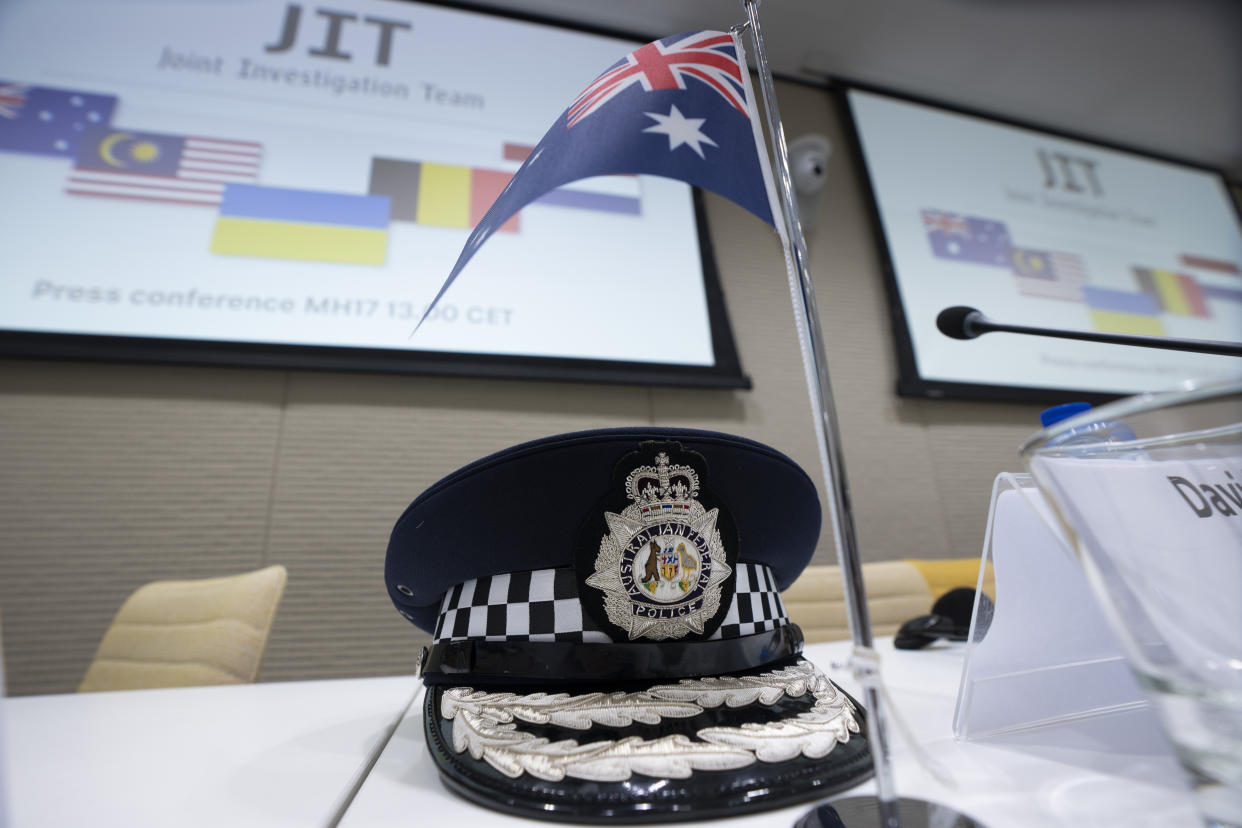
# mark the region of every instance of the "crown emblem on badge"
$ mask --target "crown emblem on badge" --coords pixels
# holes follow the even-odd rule
[[[699,476],[691,467],[683,465],[671,465],[667,453],[661,452],[655,456],[655,466],[644,465],[633,470],[627,477],[625,483],[626,495],[633,501],[642,505],[642,514],[648,514],[653,510],[667,509],[688,511],[699,492]]]
[[[668,453],[661,451],[654,455],[654,465],[637,466],[625,477],[624,488],[630,504],[619,513],[604,511],[608,532],[601,540],[593,572],[584,583],[604,592],[604,608],[609,620],[633,640],[641,638],[659,640],[706,634],[707,624],[717,615],[721,605],[722,586],[732,573],[716,524],[720,509],[707,509],[699,502],[700,476],[691,466],[671,463]]]

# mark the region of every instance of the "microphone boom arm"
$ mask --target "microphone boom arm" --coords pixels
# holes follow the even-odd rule
[[[937,317],[937,327],[947,336],[960,339],[971,339],[988,332],[1003,332],[1113,344],[1117,344],[1230,356],[1242,357],[1242,343],[1208,340],[1185,339],[1129,334],[1115,334],[1076,330],[1067,330],[1007,324],[993,321],[976,309],[962,306],[944,309]]]

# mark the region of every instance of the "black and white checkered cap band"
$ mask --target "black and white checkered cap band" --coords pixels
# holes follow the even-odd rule
[[[446,593],[434,632],[434,642],[475,639],[491,641],[564,641],[590,643],[610,643],[614,640],[598,627],[579,602],[577,580],[573,569],[561,568],[512,573],[479,578],[458,585]],[[723,622],[708,640],[734,638],[772,630],[790,623],[770,569],[765,566],[740,563],[736,567],[736,584],[734,596]]]

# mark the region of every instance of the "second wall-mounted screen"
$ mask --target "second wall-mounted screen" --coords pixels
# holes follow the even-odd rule
[[[951,305],[975,307],[994,319],[1011,324],[1112,333],[1230,341],[1242,340],[1242,221],[1219,172],[953,110],[873,90],[849,87],[844,93],[872,193],[898,314],[895,323],[901,361],[900,392],[913,395],[1059,399],[1069,396],[1106,397],[1167,388],[1189,378],[1211,378],[1238,371],[1236,358],[1000,333],[966,341],[948,338],[937,329],[937,314]]]

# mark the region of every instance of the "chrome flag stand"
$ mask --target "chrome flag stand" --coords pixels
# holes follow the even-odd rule
[[[758,18],[759,0],[741,0],[749,21],[734,30],[750,27],[778,186],[783,207],[784,232],[780,232],[813,417],[817,423],[816,435],[837,553],[844,583],[844,596],[853,643],[850,666],[863,691],[870,743],[875,767],[876,797],[851,797],[831,803],[843,819],[847,810],[858,815],[875,814],[882,828],[899,828],[903,821],[927,824],[927,803],[906,799],[899,804],[890,760],[889,713],[886,709],[878,658],[875,650],[836,414],[825,356],[813,283],[806,265],[807,253],[789,169],[788,152]],[[934,805],[938,826],[974,825],[967,817],[955,822],[949,809]],[[844,820],[848,828],[864,825],[862,820]]]

